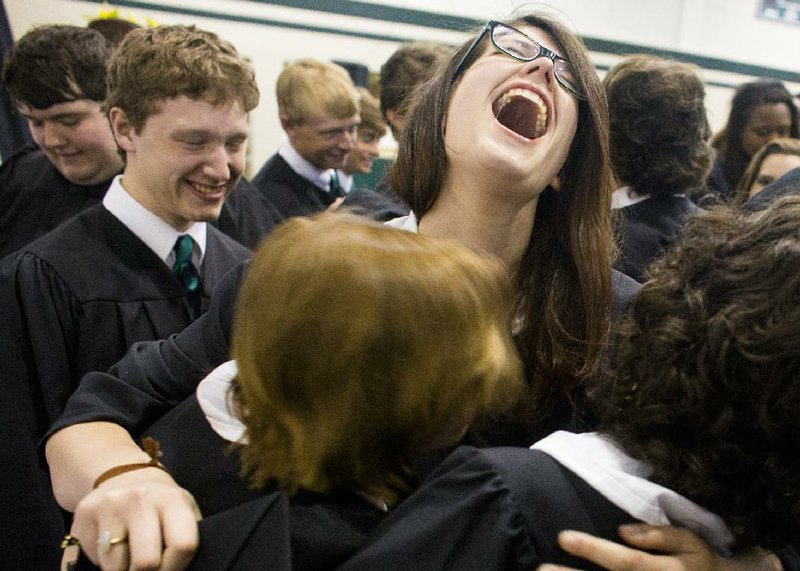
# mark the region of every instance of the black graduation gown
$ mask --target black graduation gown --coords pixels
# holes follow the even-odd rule
[[[638,281],[643,283],[645,268],[653,261],[660,256],[677,240],[689,217],[701,210],[689,198],[670,194],[656,194],[645,200],[618,210],[616,229],[621,251],[615,268]]]
[[[82,211],[101,202],[110,184],[111,179],[95,185],[83,186],[66,180],[38,147],[27,147],[5,160],[0,169],[0,258],[19,249],[53,229],[61,223]]]
[[[282,219],[294,216],[307,216],[324,210],[334,202],[335,197],[328,193],[294,171],[282,156],[276,153],[263,166],[251,182],[258,192],[264,195],[267,201],[273,205]]]
[[[584,569],[599,568],[568,555],[557,546],[557,533],[564,529],[574,529],[612,540],[618,540],[617,527],[622,524],[635,522],[634,518],[610,502],[579,478],[545,453],[524,448],[477,449],[464,446],[454,451],[416,491],[388,514],[372,533],[368,544],[346,563],[340,567],[341,571],[411,569],[422,571],[445,570],[531,570],[546,562]]]
[[[262,239],[282,220],[282,216],[269,200],[267,194],[257,191],[247,179],[241,178],[234,191],[227,197],[219,218],[215,224],[217,228],[243,245],[254,250]]]
[[[0,418],[13,420],[2,423],[6,444],[0,448],[4,503],[1,518],[0,551],[19,554],[20,569],[57,550],[59,524],[51,519],[54,508],[47,473],[40,465],[35,445],[59,414],[83,374],[89,371],[107,369],[135,342],[163,338],[182,330],[191,322],[181,286],[161,259],[101,205],[96,205],[0,262],[0,303],[5,321],[0,332],[0,358],[4,399],[0,399]],[[204,310],[215,286],[229,269],[249,256],[249,250],[209,226],[206,254],[201,269]]]

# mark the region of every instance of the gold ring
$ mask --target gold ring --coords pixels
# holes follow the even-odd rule
[[[113,547],[118,544],[123,544],[127,542],[127,536],[117,537],[111,537],[111,532],[106,530],[107,531],[101,531],[100,535],[97,541],[98,548],[102,550],[106,554],[110,552]]]
[[[61,549],[65,549],[71,546],[75,545],[80,546],[80,542],[78,538],[71,535],[72,534],[66,534],[62,540],[60,545]]]

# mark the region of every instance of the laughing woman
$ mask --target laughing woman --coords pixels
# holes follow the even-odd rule
[[[413,213],[402,224],[423,234],[457,239],[475,249],[500,258],[514,273],[517,288],[515,334],[527,371],[530,398],[512,416],[496,419],[479,434],[485,443],[527,445],[557,428],[586,429],[580,406],[583,385],[597,372],[612,315],[625,307],[637,284],[610,269],[614,253],[610,216],[610,199],[613,187],[609,158],[607,106],[603,90],[581,40],[551,18],[529,15],[507,23],[490,21],[471,44],[460,47],[445,70],[419,91],[390,175],[392,188],[411,206]]]

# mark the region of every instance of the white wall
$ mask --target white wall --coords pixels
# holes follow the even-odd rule
[[[251,117],[250,171],[256,170],[284,139],[278,121],[273,89],[276,78],[284,62],[302,57],[357,61],[375,71],[396,48],[400,40],[421,39],[457,43],[464,37],[464,33],[419,25],[400,24],[337,14],[323,13],[240,0],[144,0],[145,8],[119,8],[123,16],[132,16],[142,23],[148,16],[161,24],[192,24],[214,31],[234,44],[254,64],[263,100]],[[755,18],[758,0],[553,0],[547,4],[506,0],[369,0],[371,4],[474,18],[478,20],[504,17],[520,6],[548,9],[585,37],[650,47],[800,73],[800,62],[796,48],[800,42],[800,26]],[[101,9],[100,3],[69,0],[3,0],[14,36],[18,37],[35,24],[64,23],[83,25]],[[735,73],[703,70],[706,80],[726,86],[709,85],[707,101],[712,125],[716,130],[725,123],[732,86],[753,77]],[[612,65],[620,56],[592,52],[599,67]],[[329,32],[289,29],[286,24],[322,28]],[[257,22],[236,22],[222,17],[240,16]],[[800,92],[800,84],[789,83],[794,93]],[[193,15],[198,12],[211,13],[207,18]],[[364,33],[374,34],[378,38],[364,38]]]

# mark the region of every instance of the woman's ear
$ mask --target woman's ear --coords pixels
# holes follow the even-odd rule
[[[555,175],[551,181],[549,185],[552,189],[556,191],[560,191],[561,189],[561,178],[560,173],[556,175]]]
[[[113,134],[119,148],[126,152],[133,151],[133,138],[135,131],[133,127],[130,123],[124,111],[118,107],[112,107],[109,111],[109,120]]]

